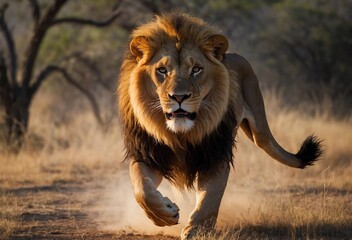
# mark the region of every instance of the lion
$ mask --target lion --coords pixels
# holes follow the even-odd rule
[[[123,59],[117,89],[119,115],[125,142],[126,157],[130,162],[130,177],[136,201],[144,210],[147,216],[158,226],[169,226],[177,224],[179,219],[179,207],[168,198],[163,196],[157,189],[163,178],[167,179],[174,185],[182,189],[192,189],[196,191],[196,205],[190,216],[187,224],[182,230],[181,239],[191,239],[199,229],[211,229],[215,227],[221,201],[233,161],[233,149],[237,132],[240,127],[249,139],[273,158],[288,166],[302,169],[318,160],[322,153],[320,140],[312,134],[304,141],[298,153],[292,154],[283,149],[274,138],[269,128],[265,113],[263,100],[257,78],[251,66],[245,58],[235,53],[226,53],[229,44],[227,39],[216,27],[210,26],[202,20],[182,13],[171,13],[157,16],[154,20],[135,29],[132,34],[128,50]]]

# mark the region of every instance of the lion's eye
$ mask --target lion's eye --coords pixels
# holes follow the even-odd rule
[[[194,66],[192,69],[192,74],[196,74],[201,72],[202,70],[202,68],[198,66]]]
[[[167,73],[167,69],[164,67],[159,67],[158,69],[157,67],[157,72],[162,75],[168,74]]]

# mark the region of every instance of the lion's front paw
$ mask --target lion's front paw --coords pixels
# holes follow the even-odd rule
[[[168,198],[161,195],[159,191],[157,191],[152,194],[148,194],[144,195],[143,199],[139,199],[139,203],[145,211],[148,217],[153,221],[155,225],[160,226],[169,226],[178,224],[179,218],[179,207]]]

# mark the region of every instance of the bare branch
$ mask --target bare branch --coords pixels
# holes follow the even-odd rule
[[[77,60],[78,62],[83,64],[89,71],[95,75],[95,79],[99,85],[100,84],[104,89],[109,90],[110,88],[110,86],[105,82],[103,80],[101,76],[101,73],[99,69],[93,61],[86,56],[85,56],[80,52],[75,52],[71,57],[71,59]]]
[[[44,69],[39,75],[36,82],[31,86],[31,96],[33,96],[42,84],[47,78],[50,75],[55,72],[60,72],[65,79],[65,80],[73,86],[78,90],[84,95],[85,95],[89,102],[92,108],[93,112],[94,115],[100,125],[103,126],[104,121],[102,120],[100,111],[99,106],[93,94],[83,87],[79,82],[72,78],[72,76],[68,74],[68,72],[64,69],[60,67],[51,65]]]
[[[17,63],[17,59],[15,45],[12,34],[9,29],[5,20],[5,12],[8,6],[5,2],[0,8],[0,29],[2,32],[6,43],[8,48],[9,58],[10,56],[10,76],[11,82],[14,86],[16,83],[16,79]]]
[[[37,24],[35,28],[34,33],[31,39],[25,54],[25,59],[23,63],[23,76],[22,78],[23,82],[24,90],[28,89],[32,76],[34,64],[39,50],[40,45],[51,23],[61,8],[66,2],[68,0],[55,0],[55,2],[50,6],[41,20]]]
[[[73,60],[76,64],[76,61],[81,64],[88,70],[90,75],[93,74],[95,78],[95,81],[103,87],[103,88],[107,90],[111,89],[108,83],[107,83],[102,79],[102,75],[100,70],[94,61],[84,54],[84,53],[80,51],[76,51],[71,54],[63,57],[59,59],[56,63],[56,64],[61,65],[57,63],[67,63],[72,66],[78,66],[75,64],[70,64]],[[75,73],[76,72],[78,70],[74,69]]]
[[[64,18],[53,20],[50,24],[51,26],[59,24],[67,23],[84,25],[88,25],[98,27],[104,27],[110,25],[117,17],[121,15],[121,11],[117,10],[107,19],[102,21],[98,21],[90,19],[75,18],[75,17],[68,18]]]
[[[53,73],[58,70],[56,66],[50,66],[52,65],[48,66],[39,74],[35,83],[31,86],[30,91],[30,98],[31,98],[35,95],[37,91],[40,87],[44,81],[45,80]]]
[[[39,5],[37,1],[38,0],[29,0],[30,5],[32,9],[32,14],[34,20],[37,25],[40,19],[40,16],[41,14]]]

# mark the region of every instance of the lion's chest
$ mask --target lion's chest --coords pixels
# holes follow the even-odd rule
[[[124,129],[125,135],[126,157],[138,161],[143,162],[151,168],[159,170],[164,177],[175,183],[179,182],[181,177],[186,186],[191,187],[197,174],[210,174],[215,171],[225,163],[231,165],[233,155],[232,150],[234,143],[234,138],[233,131],[236,125],[235,117],[233,111],[228,111],[225,118],[213,132],[205,137],[197,144],[193,144],[185,142],[183,147],[178,149],[172,148],[165,144],[158,141],[152,136],[147,133],[142,127],[136,125],[128,129]]]

